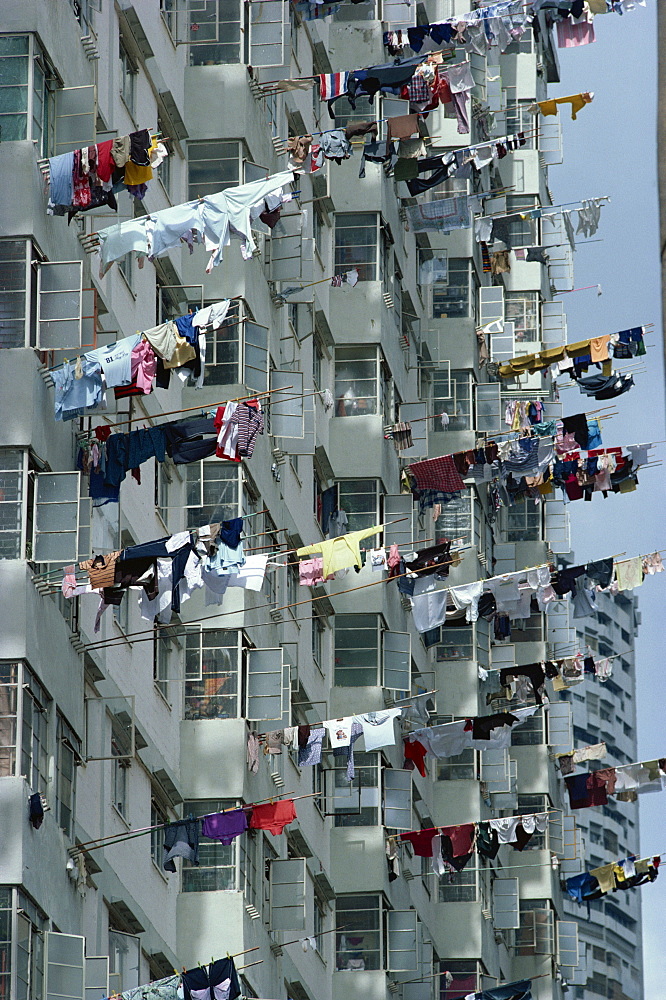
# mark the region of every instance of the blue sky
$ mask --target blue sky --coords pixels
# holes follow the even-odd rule
[[[648,337],[647,372],[636,376],[636,386],[617,400],[618,415],[604,425],[604,445],[665,440],[658,190],[656,171],[657,27],[656,0],[648,0],[648,5],[622,16],[611,14],[595,17],[595,44],[559,51],[562,84],[548,88],[552,97],[592,90],[596,98],[573,121],[562,115],[564,163],[550,169],[550,185],[555,204],[598,195],[610,195],[611,201],[603,210],[596,243],[580,247],[575,254],[575,287],[600,283],[604,292],[599,298],[593,289],[563,296],[571,341],[651,322],[657,325]],[[664,467],[645,469],[636,493],[570,505],[574,551],[581,561],[626,550],[627,555],[643,554],[664,546]],[[648,578],[638,592],[643,621],[637,642],[638,736],[640,759],[649,759],[666,755],[664,720],[663,614],[666,601],[666,574]],[[654,884],[640,888],[643,911],[645,994],[651,1000],[666,1000],[664,957],[666,953],[666,874]],[[654,854],[666,851],[666,792],[641,797],[641,854]],[[577,412],[581,398],[575,388],[562,392],[566,413]],[[666,457],[666,444],[656,448],[658,458]]]

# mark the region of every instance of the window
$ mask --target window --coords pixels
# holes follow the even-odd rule
[[[188,143],[188,196],[190,200],[212,194],[241,183],[241,143],[237,141],[208,140]]]
[[[538,199],[534,196],[515,195],[506,197],[507,214],[510,218],[507,224],[512,246],[533,246],[539,243],[539,219],[521,218],[513,213],[523,213],[538,207]]]
[[[262,832],[248,829],[237,841],[240,854],[240,875],[242,882],[242,887],[247,903],[261,913],[263,903],[263,884],[264,874],[263,869],[262,846],[264,838]]]
[[[323,638],[327,627],[323,623],[321,617],[313,613],[312,622],[312,654],[314,662],[322,673],[324,672],[324,643]]]
[[[533,499],[527,499],[514,503],[511,507],[503,508],[505,525],[503,535],[507,542],[538,541],[541,537],[542,506],[540,502],[535,503]]]
[[[54,73],[34,35],[0,35],[0,141],[14,141],[30,139],[36,142],[37,156],[49,156],[53,149],[54,104]]]
[[[517,956],[552,955],[554,951],[554,914],[549,900],[545,899],[520,900],[520,925],[515,934],[515,948]]]
[[[3,662],[0,665],[0,777],[14,776],[16,767],[17,741],[17,705],[18,675],[21,665],[17,663]]]
[[[544,730],[544,712],[538,711],[533,715],[528,717],[518,726],[511,732],[511,746],[530,746],[543,744],[545,739]],[[510,707],[506,709],[496,709],[499,711],[511,711]]]
[[[332,20],[344,22],[374,20],[378,15],[376,10],[377,6],[377,0],[359,0],[359,3],[352,6],[343,6],[333,12]],[[336,112],[336,123],[337,121],[337,110]]]
[[[380,643],[379,616],[375,614],[336,614],[335,619],[335,664],[334,685],[339,686],[356,687],[377,685]]]
[[[206,892],[236,889],[236,846],[240,839],[245,839],[245,833],[242,838],[237,838],[229,845],[223,845],[220,841],[202,840],[199,849],[199,867],[194,867],[190,861],[183,861],[182,878],[182,892]],[[193,800],[183,802],[183,815],[198,817],[232,808],[237,804],[235,800]]]
[[[375,213],[335,213],[335,274],[354,268],[358,270],[359,281],[368,281],[377,280],[377,256],[379,215]]]
[[[34,335],[27,337],[27,330],[34,331],[34,323],[28,321],[30,314],[30,295],[26,294],[29,288],[32,296],[36,291],[36,271],[29,264],[39,256],[33,245],[24,239],[0,239],[0,348],[10,348],[23,347],[36,341]],[[31,261],[26,258],[29,252]],[[2,127],[0,115],[0,128]]]
[[[463,371],[452,371],[450,372],[435,372],[433,383],[433,404],[434,414],[446,413],[449,418],[447,430],[452,431],[469,430],[472,426],[471,388],[472,376],[471,372]],[[437,427],[442,427],[438,419],[435,423]]]
[[[237,718],[239,714],[239,669],[240,665],[239,632],[220,629],[194,629],[185,636],[185,694],[184,719],[195,720],[217,718]]]
[[[316,336],[313,345],[313,377],[314,387],[320,391],[328,387],[326,372],[326,357],[322,346]]]
[[[478,534],[475,530],[475,516],[478,512],[474,502],[474,495],[471,489],[460,494],[458,498],[442,505],[442,511],[435,524],[435,536],[437,544],[446,538],[453,541],[453,550],[465,545],[473,545]]]
[[[348,531],[355,531],[371,527],[378,524],[380,520],[379,509],[379,495],[382,490],[380,481],[375,479],[353,479],[351,480],[339,480],[338,485],[338,504],[340,509],[346,513],[348,520]],[[368,549],[376,544],[378,536],[373,536],[360,544]]]
[[[475,780],[477,775],[476,757],[476,753],[474,749],[468,748],[458,755],[454,757],[442,757],[437,760],[437,780]]]
[[[335,347],[335,400],[336,404],[335,415],[339,417],[376,414],[378,406],[378,364],[377,349],[373,344],[362,347]]]
[[[550,807],[550,803],[548,797],[542,794],[530,795],[518,794],[517,802],[517,806],[513,811],[513,815],[522,815],[538,813],[547,811]],[[547,831],[540,832],[536,828],[524,850],[542,850],[546,848]]]
[[[153,677],[155,686],[160,692],[164,699],[168,701],[170,672],[170,659],[172,651],[172,640],[163,628],[156,625],[153,648]]]
[[[456,902],[475,902],[477,898],[477,872],[474,868],[470,870],[464,869],[453,876],[453,881],[448,880],[452,877],[448,875],[440,877],[439,884],[438,901],[447,903]]]
[[[220,327],[216,330],[209,330],[207,337],[206,368],[206,386],[242,384],[256,391],[265,391],[268,386],[268,329],[255,323],[249,316],[242,316],[239,303],[232,303],[229,313]]]
[[[382,915],[382,898],[377,894],[364,894],[362,895],[341,895],[336,898],[336,926],[345,929],[336,933],[336,971],[344,971],[378,970],[383,968],[383,948],[381,919]]]
[[[441,631],[441,639],[436,648],[436,661],[441,662],[451,660],[469,660],[474,659],[474,629],[470,627],[443,627]]]
[[[112,740],[112,755],[117,758],[112,761],[112,788],[113,804],[116,809],[125,820],[128,820],[128,780],[129,762],[126,758],[122,756],[122,750],[114,740]]]
[[[235,63],[241,61],[243,55],[242,38],[243,25],[241,0],[198,0],[196,7],[196,20],[192,19],[189,28],[189,40],[191,44],[189,49],[190,65],[205,65]]]
[[[25,474],[26,452],[22,449],[0,448],[0,559],[20,559],[24,553],[23,530],[23,512],[26,488],[26,478]]]
[[[130,291],[134,291],[134,262],[132,252],[128,252],[117,260],[117,265],[120,272],[125,280]]]
[[[533,42],[532,33],[529,29],[523,32],[520,38],[510,43],[508,47],[503,50],[503,54],[507,54],[532,53]]]
[[[57,718],[56,777],[56,802],[57,822],[68,838],[72,836],[75,811],[76,777],[76,763],[77,757],[80,753],[80,741],[62,717],[58,714]]]
[[[355,753],[355,780],[350,784],[346,774],[347,765],[346,756],[333,757],[333,801],[334,823],[336,827],[361,826],[375,826],[378,822],[379,790],[379,755],[375,753]],[[360,790],[360,808],[359,805],[359,788]]]
[[[138,987],[140,978],[140,940],[137,936],[114,929],[110,926],[108,934],[109,938],[108,948],[110,981],[114,992],[126,991]]]
[[[187,527],[192,528],[238,516],[239,492],[239,472],[237,464],[229,464],[218,461],[203,461],[199,463],[192,463],[185,466],[186,474],[186,493]]]
[[[469,959],[464,960],[446,959],[439,960],[439,969],[442,974],[439,978],[438,1000],[463,1000],[469,993],[481,988],[482,984],[479,980],[479,967],[477,962]],[[453,978],[450,986],[447,986],[447,978],[443,973],[450,972]]]
[[[505,296],[505,321],[514,323],[514,339],[516,343],[531,343],[539,340],[539,322],[538,318],[539,304],[539,292],[519,291],[506,291]]]
[[[22,698],[21,772],[27,779],[33,792],[39,791],[46,794],[48,786],[48,708],[50,699],[45,690],[28,669],[24,666],[23,671]]]
[[[0,995],[4,1000],[8,1000],[11,994],[11,963],[12,941],[12,888],[5,886],[0,886]]]
[[[177,15],[176,6],[176,0],[160,0],[160,12],[163,20],[168,30],[172,37],[176,37],[176,19]]]
[[[168,815],[155,798],[151,798],[151,817],[150,821],[151,827],[158,827],[151,830],[151,859],[162,872],[162,868],[164,853],[164,827],[169,821]]]
[[[525,145],[520,149],[528,150],[538,148],[538,132],[535,127],[535,122],[539,121],[529,109],[535,102],[528,100],[516,100],[507,97],[505,106],[506,134],[510,135],[521,131],[525,133]],[[514,196],[510,196],[507,201],[513,200]]]
[[[121,40],[119,44],[120,72],[120,94],[128,110],[133,117],[136,111],[136,90],[137,68],[132,58]]]
[[[448,282],[439,281],[432,284],[432,318],[464,318],[470,316],[471,296],[471,261],[467,258],[453,258],[449,257],[448,262]]]

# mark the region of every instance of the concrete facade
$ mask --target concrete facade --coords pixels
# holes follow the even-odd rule
[[[44,158],[66,150],[55,92],[92,86],[89,143],[146,127],[168,136],[169,155],[140,206],[123,190],[117,219],[129,218],[285,169],[284,139],[331,127],[315,89],[274,94],[267,83],[388,61],[381,36],[396,7],[376,0],[309,22],[274,0],[263,5],[226,0],[4,0],[0,30],[11,117],[0,134],[0,382],[2,482],[0,649],[3,730],[0,798],[0,999],[84,997],[77,964],[85,956],[85,1000],[95,1000],[229,953],[237,955],[246,997],[341,1000],[354,989],[375,1000],[453,1000],[475,990],[533,975],[535,1000],[561,1000],[578,967],[562,944],[572,922],[559,885],[565,853],[557,820],[520,855],[508,846],[487,866],[477,856],[459,876],[439,878],[403,847],[401,878],[388,880],[384,815],[387,773],[403,770],[402,744],[356,757],[358,779],[351,791],[330,751],[319,767],[299,769],[292,751],[261,760],[257,775],[246,769],[247,733],[375,710],[432,689],[431,722],[487,713],[495,675],[479,682],[479,671],[544,660],[565,646],[571,632],[565,607],[528,618],[507,643],[496,642],[488,622],[444,630],[428,650],[397,587],[379,585],[369,566],[311,591],[299,586],[295,567],[271,569],[261,594],[235,589],[219,610],[196,592],[169,629],[151,630],[131,596],[94,631],[97,600],[86,595],[68,603],[58,593],[63,563],[230,517],[252,514],[251,546],[290,549],[322,539],[321,494],[335,485],[352,529],[406,516],[381,541],[416,548],[447,536],[465,555],[449,576],[452,585],[553,560],[569,549],[567,514],[559,501],[494,511],[482,485],[433,518],[400,494],[401,459],[384,433],[408,404],[425,403],[427,457],[451,453],[504,429],[504,404],[511,399],[542,399],[549,417],[562,413],[538,380],[500,386],[479,362],[476,328],[494,318],[514,324],[511,345],[491,345],[491,361],[566,339],[565,316],[551,298],[551,281],[570,281],[569,271],[519,261],[501,277],[485,273],[472,231],[414,234],[405,225],[406,188],[371,162],[358,180],[359,148],[350,161],[298,177],[298,255],[287,268],[276,263],[288,230],[257,233],[258,252],[246,262],[233,242],[220,266],[207,275],[203,250],[177,249],[140,269],[131,259],[100,277],[98,259],[84,252],[85,238],[117,218],[105,210],[68,221],[45,213]],[[140,485],[128,476],[117,504],[90,510],[82,478],[78,551],[55,563],[33,560],[41,529],[40,477],[76,469],[77,434],[109,421],[142,428],[184,408],[204,411],[265,386],[275,370],[304,386],[303,437],[261,436],[250,462],[143,465]],[[107,412],[66,423],[54,422],[52,368],[70,354],[37,347],[38,276],[45,262],[82,261],[88,333],[99,346],[222,298],[238,299],[226,326],[209,338],[205,384],[198,390],[172,377],[170,389],[109,405]],[[447,762],[429,760],[426,779],[413,771],[411,829],[559,808],[559,784],[548,753],[559,745],[544,711],[514,734],[513,747],[501,764],[474,752]],[[168,875],[161,868],[162,830],[98,847],[100,839],[286,793],[297,796],[298,821],[281,836],[248,832],[228,847],[202,841],[200,865]],[[556,52],[545,24],[537,43],[529,32],[505,53],[473,58],[474,98],[496,113],[495,136],[527,127],[524,108],[560,78]],[[477,191],[511,188],[512,194],[484,201],[487,214],[549,204],[548,170],[558,159],[557,131],[544,126],[538,140],[482,171]],[[282,718],[247,722],[249,650],[283,648]],[[305,922],[292,924],[271,895],[277,862],[298,861]],[[260,5],[283,16],[284,49],[261,68],[260,27],[249,20]],[[467,139],[439,109],[426,120],[434,148],[443,150],[482,139],[475,122]],[[448,257],[448,283],[422,283],[420,263],[436,255]],[[391,642],[399,642],[410,672],[403,689],[390,687]],[[425,0],[430,21],[466,11],[468,0]],[[38,831],[27,820],[28,795],[39,791],[50,806]],[[402,957],[398,926],[416,913],[416,944]],[[362,278],[354,289],[330,287],[330,276],[355,266]],[[388,98],[355,118],[402,114]],[[267,330],[259,383],[253,340]],[[471,181],[457,181],[436,194],[472,193]],[[512,899],[515,918],[500,920],[499,896]],[[309,285],[285,303],[279,295],[292,285]],[[523,238],[557,240],[536,225]],[[316,935],[317,949],[302,950],[305,935]],[[72,973],[65,989],[57,986],[64,965]],[[41,99],[50,113],[37,122]],[[583,870],[580,851],[570,871]]]

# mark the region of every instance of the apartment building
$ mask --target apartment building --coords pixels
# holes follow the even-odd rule
[[[286,170],[285,140],[332,127],[317,87],[280,90],[277,82],[387,62],[383,30],[461,14],[469,0],[428,0],[416,7],[380,0],[344,5],[317,19],[281,0],[5,0],[0,28],[3,109],[0,113],[0,374],[2,483],[0,649],[4,730],[0,792],[0,997],[100,999],[228,954],[235,955],[245,997],[340,1000],[352,989],[374,999],[446,1000],[532,976],[534,998],[559,998],[580,977],[584,941],[601,948],[590,926],[580,940],[559,886],[562,872],[583,870],[583,841],[568,839],[558,811],[522,854],[504,846],[492,865],[477,857],[459,874],[438,876],[404,845],[400,878],[389,877],[385,833],[558,809],[560,792],[549,754],[570,749],[579,706],[555,702],[515,731],[510,751],[474,751],[432,764],[426,778],[403,767],[402,745],[355,755],[356,777],[348,784],[345,760],[325,751],[321,765],[299,768],[293,751],[262,757],[256,774],[245,763],[248,734],[376,710],[429,691],[431,723],[487,713],[498,667],[542,661],[572,638],[566,605],[527,618],[508,641],[497,641],[487,620],[422,638],[396,585],[379,585],[370,567],[308,590],[293,560],[269,569],[261,593],[236,589],[216,608],[197,591],[168,626],[150,629],[131,595],[94,625],[98,602],[87,594],[67,601],[59,592],[63,565],[228,518],[248,517],[250,546],[270,553],[321,541],[332,508],[346,512],[349,531],[386,523],[375,543],[416,549],[448,537],[465,557],[449,574],[454,585],[545,562],[569,550],[567,513],[558,500],[495,510],[482,483],[441,507],[436,520],[401,490],[401,469],[410,461],[464,450],[502,430],[506,403],[537,399],[552,418],[562,413],[539,377],[508,384],[492,379],[492,363],[563,340],[566,320],[550,286],[573,287],[567,247],[553,265],[518,260],[501,276],[486,272],[472,230],[413,233],[405,222],[414,200],[381,164],[367,162],[365,179],[357,178],[359,157],[297,176],[279,227],[256,230],[257,251],[245,261],[234,242],[209,274],[203,250],[182,245],[142,267],[130,253],[102,276],[89,237],[108,226]],[[504,51],[470,56],[474,99],[495,137],[524,130],[526,144],[468,181],[454,178],[428,191],[426,200],[483,192],[484,214],[503,215],[552,203],[547,174],[562,154],[557,125],[536,127],[528,107],[560,78],[556,51],[543,13],[538,38],[529,30]],[[122,484],[119,503],[91,508],[87,477],[76,470],[79,439],[102,421],[128,430],[158,424],[175,412],[207,413],[224,401],[280,388],[293,392],[292,408],[267,408],[266,427],[249,461],[156,462]],[[52,368],[81,353],[227,298],[234,301],[221,327],[208,334],[204,385],[200,389],[172,377],[169,388],[110,403],[106,413],[55,422]],[[70,220],[46,213],[45,177],[48,157],[144,128],[162,135],[169,152],[140,202],[122,190],[116,214],[103,206]],[[168,874],[161,868],[165,823],[286,794],[296,797],[298,818],[281,836],[250,830],[228,845],[202,840],[199,863]],[[467,139],[439,108],[426,118],[433,153],[484,139],[475,116]],[[371,108],[337,102],[335,126],[367,119],[407,114],[407,101],[382,95]],[[512,220],[513,245],[561,245],[560,222]],[[413,421],[414,446],[399,453],[385,431],[397,420]],[[38,792],[49,806],[39,830],[28,823],[28,797]],[[477,329],[491,323],[490,368],[480,362]],[[358,284],[332,288],[330,276],[356,268]],[[605,949],[611,953],[616,918],[606,913]],[[633,839],[618,818],[616,836],[625,844]]]
[[[571,703],[575,745],[590,745],[604,741],[610,766],[634,763],[638,758],[636,732],[636,691],[634,639],[642,619],[635,596],[621,593],[614,596],[599,594],[597,619],[590,618],[577,628],[580,646],[596,658],[612,657],[613,675],[604,683],[592,681],[561,694]],[[641,894],[628,894],[627,902],[614,899],[591,901],[589,913],[574,903],[565,902],[565,911],[579,920],[580,943],[585,945],[585,958],[579,971],[582,984],[576,987],[576,996],[583,998],[598,996],[642,997]],[[599,816],[588,810],[579,811],[576,821],[581,830],[585,845],[585,870],[593,869],[604,863],[606,855],[627,856],[636,852],[639,839],[638,803],[618,801],[603,807]]]

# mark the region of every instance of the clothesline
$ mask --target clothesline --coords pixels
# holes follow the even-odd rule
[[[521,211],[497,213],[490,215],[481,217],[478,221],[482,221],[486,219],[506,218],[519,217],[528,219],[531,218],[540,218],[546,215],[555,215],[564,208],[574,208],[578,206],[584,207],[584,201],[593,202],[611,201],[611,196],[596,196],[589,198],[565,203],[555,206],[546,206],[543,208],[536,208],[524,209]],[[493,142],[502,140],[491,140]]]
[[[621,770],[632,767],[642,766],[653,763],[656,760],[664,759],[666,756],[666,752],[662,758],[656,757],[649,760],[640,761],[632,762],[627,764],[621,765],[612,765],[612,770],[616,771]],[[569,756],[569,754],[561,754],[557,756]],[[576,751],[572,751],[573,754]]]
[[[472,825],[476,826],[489,824],[496,821],[496,817],[495,819],[471,820],[465,822],[452,824],[441,824],[437,826],[425,828],[421,827],[407,831],[401,830],[400,833],[387,835],[387,841],[402,843],[401,836],[413,833],[424,833],[433,832],[435,835],[439,830]],[[553,813],[562,813],[563,809],[554,808],[551,808],[532,813],[521,814],[520,818],[531,818]]]
[[[166,822],[89,840],[69,849],[69,853],[72,857],[98,849],[114,845],[154,831],[166,828],[176,824],[182,824],[188,822],[187,818]],[[261,804],[271,803],[287,800],[293,802],[308,798],[320,796],[322,792],[315,792],[298,795],[288,792],[266,797],[251,803],[237,805],[205,814],[191,817],[193,821],[202,820],[207,817],[241,810],[248,811]]]
[[[271,602],[257,606],[252,610],[261,610],[268,607],[274,612],[285,610],[322,600],[329,600],[331,596],[336,597],[388,583],[414,573],[425,572],[432,567],[424,567],[407,573],[381,579],[329,594],[314,595],[302,601],[294,602],[275,608]],[[111,645],[124,644],[126,639],[131,638],[133,642],[152,641],[155,637],[155,628],[125,634],[122,638],[93,642],[84,645],[84,649],[89,650]],[[182,624],[187,626],[230,615],[237,614],[237,611],[219,611],[213,614],[194,619]],[[244,625],[243,628],[270,626],[273,622],[265,622],[252,625]],[[166,630],[167,637],[171,632],[172,626],[163,626]],[[148,638],[140,639],[134,639],[135,636],[145,636],[148,632]]]

